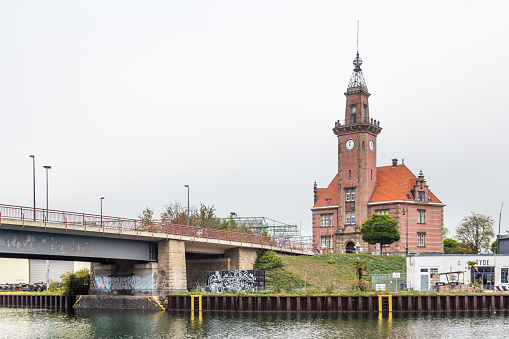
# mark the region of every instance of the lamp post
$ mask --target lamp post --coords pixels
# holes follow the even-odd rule
[[[101,197],[100,200],[100,205],[101,221],[101,227],[103,227],[104,229],[103,222],[103,203],[104,197]]]
[[[34,214],[33,220],[36,221],[36,191],[35,172],[35,155],[29,155],[30,159],[31,157],[33,161],[33,198]]]
[[[327,232],[327,242],[326,240],[327,253],[329,253],[330,244],[329,231],[329,224],[332,218],[329,219],[330,215],[329,214],[329,204],[331,200],[331,198],[326,198],[327,208],[326,222]]]
[[[501,216],[503,205],[503,203],[502,203],[499,216],[499,226],[497,238],[497,254],[499,254],[500,253],[499,248],[499,240],[501,229],[500,230],[501,226]]]
[[[49,199],[48,200],[49,195],[48,190],[48,170],[52,167],[47,165],[42,167],[46,169],[46,222],[48,219]],[[46,282],[47,286],[46,289],[49,290],[49,276],[50,264],[49,260],[46,260]]]
[[[189,209],[189,185],[185,185],[183,186],[187,188],[187,225],[189,228],[189,220],[190,216]]]
[[[46,166],[48,165],[42,167],[46,169],[46,220],[48,220],[48,207],[49,205],[48,200],[49,202],[48,195],[49,197],[48,190],[48,170],[51,169],[51,166]]]
[[[403,209],[402,214],[405,215],[406,213],[406,256],[408,256],[408,251],[409,247],[408,242],[408,206],[406,201],[403,201]]]

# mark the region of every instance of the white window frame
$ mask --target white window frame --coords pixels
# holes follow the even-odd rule
[[[327,213],[325,214],[321,214],[321,227],[328,227],[332,226],[332,218],[333,214],[331,213]]]
[[[501,267],[500,270],[500,283],[503,284],[509,284],[509,267]],[[503,278],[502,270],[506,270],[507,271],[506,278],[506,282],[502,282],[502,276]]]
[[[426,233],[420,233],[416,234],[418,235],[418,245],[416,246],[421,247],[425,247],[425,241],[426,243],[425,239]]]
[[[321,236],[321,248],[324,249],[332,249],[332,235],[327,236],[325,235],[326,236]]]
[[[348,225],[355,224],[355,212],[347,212],[346,215],[346,224]]]
[[[376,210],[375,213],[381,215],[389,215],[389,209],[383,209],[379,210]]]
[[[418,200],[420,201],[424,201],[425,199],[425,192],[423,191],[418,191]]]
[[[346,201],[355,201],[355,188],[349,188],[351,189],[346,189]]]
[[[418,222],[416,223],[421,224],[425,224],[425,212],[427,211],[423,210],[418,210]]]

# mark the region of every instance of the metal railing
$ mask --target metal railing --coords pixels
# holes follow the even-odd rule
[[[283,251],[288,251],[299,250],[312,252],[313,248],[312,243],[307,243],[246,233],[237,232],[174,224],[162,221],[148,221],[116,217],[96,215],[83,213],[35,208],[10,205],[0,204],[0,226],[3,218],[23,221],[23,228],[26,221],[30,221],[43,222],[45,228],[50,224],[64,224],[66,228],[70,225],[75,226],[82,226],[85,232],[89,229],[101,230],[110,229],[118,230],[121,236],[124,231],[136,231],[137,237],[140,232],[147,232],[154,233],[165,234],[167,238],[172,235],[191,237],[194,239],[199,238],[208,240],[219,240],[231,242],[240,242],[241,247],[250,247],[254,244],[271,247],[276,247]]]

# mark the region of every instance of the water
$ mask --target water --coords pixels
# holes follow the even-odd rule
[[[287,338],[296,339],[321,338],[502,338],[507,338],[509,327],[509,312],[471,312],[404,314],[395,313],[391,316],[374,314],[281,313],[230,313],[208,312],[199,313],[183,312],[158,312],[93,310],[66,312],[52,310],[0,308],[0,338],[195,338]]]

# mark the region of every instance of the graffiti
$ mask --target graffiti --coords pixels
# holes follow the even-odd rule
[[[96,289],[104,291],[127,290],[136,290],[145,291],[153,289],[153,274],[146,274],[148,275],[140,276],[133,275],[127,276],[95,276],[95,281]]]
[[[228,291],[234,291],[238,292],[247,291],[258,291],[264,289],[265,281],[265,271],[261,270],[235,270],[231,271],[218,271],[206,272],[207,276],[207,292],[220,293]]]

